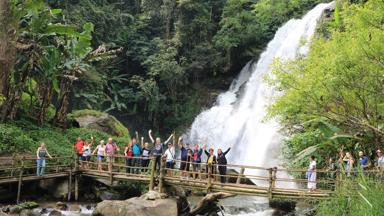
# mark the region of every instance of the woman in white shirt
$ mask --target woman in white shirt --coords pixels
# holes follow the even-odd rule
[[[97,151],[97,155],[98,169],[100,171],[102,171],[102,163],[106,155],[106,148],[105,141],[103,140],[101,140],[99,145],[95,148],[92,154],[95,154]]]
[[[310,156],[309,161],[310,161],[307,174],[308,185],[309,192],[312,192],[316,190],[316,159],[314,155]]]
[[[166,165],[168,176],[172,177],[174,167],[175,163],[175,150],[172,143],[168,143],[168,147],[163,156],[164,157],[166,158]]]

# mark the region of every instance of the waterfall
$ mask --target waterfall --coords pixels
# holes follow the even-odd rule
[[[272,167],[281,165],[281,148],[282,136],[279,132],[280,128],[279,124],[273,119],[269,120],[265,120],[267,107],[271,102],[271,98],[277,93],[265,83],[263,78],[265,74],[270,72],[270,66],[275,58],[286,59],[293,59],[301,55],[306,55],[309,49],[308,44],[316,29],[317,22],[325,9],[330,7],[332,3],[326,4],[319,4],[305,15],[302,19],[292,19],[279,28],[272,41],[270,41],[266,49],[261,55],[257,63],[249,62],[242,70],[238,76],[231,85],[228,91],[219,95],[214,106],[209,109],[202,112],[196,117],[191,127],[188,138],[191,143],[207,143],[208,147],[213,147],[215,151],[219,148],[225,150],[232,145],[232,149],[228,154],[229,163],[255,166]],[[245,174],[255,174],[251,171],[246,169]]]

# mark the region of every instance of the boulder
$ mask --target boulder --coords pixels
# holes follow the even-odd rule
[[[56,209],[64,211],[68,209],[68,207],[66,203],[61,202],[57,202],[56,205]]]
[[[78,204],[71,204],[70,206],[69,204],[69,209],[67,210],[71,211],[76,212],[81,212],[81,206]]]
[[[123,137],[124,136],[128,136],[128,129],[119,121],[113,116],[106,113],[96,111],[92,110],[79,110],[72,113],[72,116],[74,120],[74,123],[81,128],[85,128],[98,130],[112,135],[117,136]]]
[[[25,209],[21,211],[19,215],[20,216],[40,216],[42,215],[38,212],[36,212],[32,210],[28,209]]]
[[[48,216],[62,216],[62,213],[61,212],[57,210],[54,210],[50,212]]]
[[[97,205],[95,210],[92,215],[97,216],[141,216],[145,215],[158,216],[178,216],[178,202],[176,198],[166,198],[165,199],[166,195],[153,191],[148,194],[144,195],[139,198],[137,197],[133,198],[123,201],[103,201]]]

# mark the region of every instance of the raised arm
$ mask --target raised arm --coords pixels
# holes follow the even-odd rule
[[[149,137],[153,144],[155,142],[152,136],[152,130],[149,130],[148,133]]]
[[[94,142],[94,138],[95,137],[91,136],[91,141],[90,146],[93,146]]]
[[[93,150],[92,154],[94,155],[97,151],[99,146],[95,146],[97,147]]]
[[[139,135],[137,131],[135,133],[137,142],[139,142]]]
[[[144,137],[141,137],[141,147],[144,148]]]
[[[231,147],[230,147],[222,154],[226,155],[231,149]]]
[[[173,136],[173,134],[171,134],[168,139],[163,143],[166,144],[170,141]]]
[[[182,148],[182,144],[181,143],[182,137],[179,137],[178,142],[178,147],[181,149]]]

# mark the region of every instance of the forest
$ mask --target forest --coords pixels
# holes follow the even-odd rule
[[[72,110],[91,109],[112,113],[124,121],[129,127],[142,128],[153,128],[162,132],[188,127],[202,108],[211,104],[217,93],[228,87],[232,79],[247,61],[257,58],[280,25],[293,17],[298,17],[321,1],[318,0],[295,1],[251,0],[178,0],[137,0],[133,1],[111,0],[5,0],[1,6],[6,12],[1,15],[1,54],[2,63],[0,90],[2,95],[1,118],[3,122],[21,118],[27,118],[39,124],[48,123],[65,128],[69,126],[66,117]],[[136,126],[130,122],[141,122]]]

